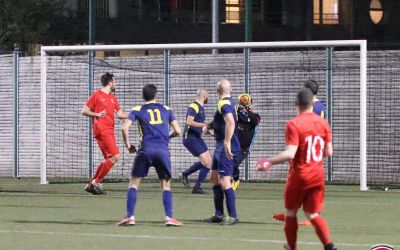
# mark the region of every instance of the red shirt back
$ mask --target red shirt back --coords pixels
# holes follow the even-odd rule
[[[285,136],[286,136],[286,145],[297,145],[298,147],[295,157],[290,163],[290,167],[288,181],[292,185],[298,185],[304,188],[308,188],[316,186],[323,185],[325,181],[323,164],[324,154],[324,149],[326,144],[332,141],[331,129],[327,121],[323,119],[319,116],[313,113],[302,113],[291,120],[287,123]]]
[[[86,104],[92,112],[98,113],[104,110],[106,110],[105,116],[101,118],[94,117],[92,120],[93,128],[93,136],[95,137],[103,131],[108,130],[114,131],[114,113],[120,111],[120,106],[114,94],[107,94],[100,90],[97,90],[91,95]]]

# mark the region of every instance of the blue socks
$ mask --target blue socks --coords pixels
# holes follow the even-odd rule
[[[181,174],[184,174],[182,175],[188,176],[203,168],[203,166],[200,161],[195,163]]]
[[[128,189],[127,194],[126,208],[127,210],[127,217],[129,217],[133,216],[135,211],[136,199],[137,191],[136,189],[131,187],[131,188]]]
[[[226,198],[226,204],[228,211],[230,217],[237,218],[237,215],[235,203],[235,193],[233,189],[231,188],[225,190],[224,191]]]
[[[223,202],[224,198],[224,193],[220,185],[217,185],[213,186],[214,197],[215,215],[219,216],[223,216],[224,214],[224,206]]]
[[[204,182],[207,177],[208,174],[210,170],[207,167],[203,166],[202,167],[200,170],[198,178],[195,184],[196,189],[197,188],[200,188],[201,184]]]
[[[163,190],[163,203],[166,216],[171,217],[172,217],[173,211],[173,206],[172,195],[171,191],[167,190]]]

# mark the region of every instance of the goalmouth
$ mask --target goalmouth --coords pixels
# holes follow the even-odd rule
[[[319,76],[326,73],[326,78],[332,78],[332,70],[329,66],[329,58],[335,48],[356,48],[359,52],[359,137],[359,180],[360,190],[364,191],[368,190],[367,182],[367,40],[339,40],[337,41],[303,41],[279,42],[218,43],[164,44],[129,45],[98,45],[76,46],[41,46],[41,53],[41,173],[40,184],[47,184],[49,179],[49,155],[54,156],[50,151],[57,147],[59,157],[64,157],[60,162],[67,160],[69,150],[73,150],[77,152],[75,157],[80,157],[80,152],[84,152],[87,161],[77,163],[75,167],[83,170],[73,177],[89,178],[93,173],[93,163],[95,155],[90,125],[86,122],[87,128],[84,133],[87,139],[87,145],[81,145],[75,140],[76,149],[74,149],[74,135],[68,134],[72,142],[68,145],[69,149],[64,149],[62,145],[49,144],[49,141],[61,142],[66,136],[65,128],[60,128],[56,133],[49,133],[49,119],[63,119],[63,117],[49,117],[49,113],[57,112],[52,109],[53,101],[49,101],[47,94],[56,95],[56,89],[63,85],[62,81],[56,79],[58,85],[49,89],[49,58],[53,55],[60,55],[80,62],[73,67],[71,62],[57,65],[51,72],[53,80],[61,71],[66,77],[71,69],[75,70],[80,67],[89,83],[87,94],[93,92],[94,70],[94,53],[102,51],[149,51],[149,54],[160,54],[160,58],[155,61],[148,63],[148,73],[140,62],[146,63],[146,57],[140,57],[138,62],[132,62],[125,60],[123,64],[118,60],[101,64],[102,70],[115,69],[124,70],[122,91],[123,95],[130,95],[132,82],[138,80],[134,74],[148,74],[147,79],[152,80],[159,78],[163,80],[163,103],[174,108],[173,102],[177,102],[172,96],[171,92],[179,94],[179,90],[191,91],[182,86],[176,90],[170,90],[177,87],[170,82],[175,79],[181,78],[185,81],[197,79],[205,84],[223,76],[225,70],[227,74],[235,74],[234,78],[244,82],[235,93],[244,91],[253,93],[262,92],[264,88],[272,88],[267,90],[272,94],[276,90],[264,83],[257,88],[252,89],[252,78],[263,77],[264,82],[272,81],[264,74],[275,59],[261,53],[265,51],[278,51],[272,56],[279,56],[280,51],[286,52],[301,50],[303,55],[313,59],[314,54],[320,55],[322,61],[327,60],[326,70],[318,68],[318,72],[311,66],[307,68],[295,68],[293,72],[305,71],[299,76]],[[190,70],[175,68],[176,76],[172,76],[171,60],[182,60],[182,67],[189,66],[179,57],[174,57],[174,51],[184,51],[184,55],[188,51],[207,51],[207,58],[202,54],[197,61],[195,53],[189,62],[201,64],[202,71]],[[244,179],[249,180],[257,179],[259,177],[250,171],[254,161],[251,157],[244,165],[243,170]],[[261,134],[254,155],[269,153],[268,150],[263,152],[263,147],[267,142]],[[329,93],[329,86],[325,84],[328,108],[332,107],[332,97]],[[217,70],[223,62],[232,65],[232,71],[225,69]],[[268,105],[269,101],[264,94],[255,100]],[[188,162],[180,157],[174,158],[178,165],[183,162]],[[283,145],[284,141],[275,139],[276,144],[271,146]],[[220,54],[211,55],[211,50],[220,50]],[[329,122],[333,121],[332,112],[329,112]],[[61,167],[53,171],[69,171]],[[59,162],[51,162],[51,166],[59,165]],[[269,120],[265,120],[265,126],[269,126]],[[187,105],[188,103],[179,103],[179,105]],[[279,177],[285,172],[281,170]],[[287,75],[288,83],[291,78]],[[118,175],[125,176],[126,172]],[[82,106],[85,100],[81,99]],[[218,71],[211,72],[214,68]],[[178,115],[182,113],[179,109]],[[141,70],[136,70],[136,66]],[[291,58],[290,54],[287,58]]]

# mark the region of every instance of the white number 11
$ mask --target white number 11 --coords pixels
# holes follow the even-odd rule
[[[308,143],[307,150],[306,163],[308,163],[311,161],[311,157],[314,162],[319,162],[322,160],[324,152],[324,140],[320,136],[316,136],[314,137],[310,135],[305,138],[306,142]],[[320,147],[319,152],[315,152],[317,151],[316,148],[317,143],[320,143]]]

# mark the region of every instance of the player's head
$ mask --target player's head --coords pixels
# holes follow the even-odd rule
[[[110,91],[113,92],[115,91],[115,78],[113,74],[108,72],[101,76],[101,83],[102,87],[105,87],[110,86]]]
[[[219,96],[228,95],[230,95],[231,91],[231,84],[229,80],[223,79],[217,83],[217,92]]]
[[[304,85],[304,87],[310,90],[313,94],[315,97],[318,94],[319,86],[317,82],[313,80],[307,80]]]
[[[246,93],[243,93],[239,95],[238,100],[239,105],[245,108],[250,108],[251,104],[252,106],[253,101],[252,97],[250,97],[252,96]]]
[[[143,87],[142,92],[142,94],[143,98],[146,102],[151,101],[156,99],[157,91],[157,87],[153,84],[147,84]]]
[[[208,91],[205,89],[198,89],[197,92],[197,98],[198,100],[203,102],[205,104],[209,103],[208,102]]]
[[[298,107],[300,111],[304,111],[308,109],[311,109],[313,105],[313,98],[314,96],[310,89],[306,88],[302,88],[297,94],[295,103],[297,107]]]

